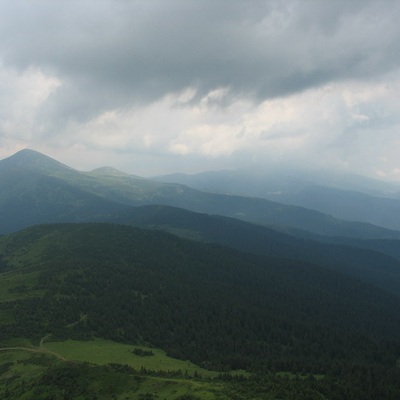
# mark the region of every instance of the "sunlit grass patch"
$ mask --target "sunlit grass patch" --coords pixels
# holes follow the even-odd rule
[[[44,344],[46,348],[63,356],[68,360],[95,363],[93,364],[103,365],[111,363],[124,364],[129,365],[139,371],[142,367],[148,370],[175,371],[181,370],[182,374],[187,374],[191,376],[198,375],[206,377],[216,377],[219,372],[206,370],[188,361],[179,360],[167,356],[164,350],[140,346],[128,345],[102,339],[96,339],[91,341],[77,341],[69,340],[61,342],[49,342]],[[134,348],[154,353],[154,355],[145,357],[139,356],[133,353]]]

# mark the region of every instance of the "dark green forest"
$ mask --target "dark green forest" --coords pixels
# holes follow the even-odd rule
[[[38,342],[48,333],[58,340],[103,338],[130,344],[144,344],[164,349],[169,356],[191,361],[204,368],[221,371],[220,379],[231,399],[260,398],[311,398],[354,399],[398,399],[400,395],[400,371],[396,365],[400,352],[400,298],[373,285],[325,267],[305,261],[248,254],[219,245],[194,242],[162,232],[108,224],[67,224],[34,227],[0,239],[1,273],[21,275],[35,274],[29,285],[16,286],[8,292],[22,294],[14,299],[4,299],[0,304],[0,315],[13,315],[12,319],[3,321],[0,338],[4,342],[14,338],[28,337]],[[250,376],[239,379],[230,375],[230,371],[239,369],[251,372]]]

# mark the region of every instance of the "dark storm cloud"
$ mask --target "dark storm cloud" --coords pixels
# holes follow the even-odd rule
[[[192,171],[208,169],[212,159],[214,168],[226,168],[272,160],[283,163],[350,169],[372,175],[400,177],[398,164],[400,117],[399,95],[400,85],[400,24],[400,2],[396,0],[67,0],[0,0],[0,157],[25,147],[35,148],[73,165],[77,161],[84,169],[107,164],[135,173],[162,174],[167,163],[173,169],[182,164]]]
[[[400,8],[397,1],[246,1],[220,0],[211,2],[187,0],[154,1],[3,1],[0,5],[0,57],[4,64],[23,69],[33,66],[56,76],[63,82],[43,114],[82,120],[105,109],[129,106],[134,102],[147,103],[172,92],[178,92],[190,87],[196,89],[198,98],[212,90],[223,87],[229,88],[232,96],[245,95],[257,100],[282,96],[333,81],[351,78],[363,79],[378,76],[398,66],[399,50],[398,41],[399,29],[394,19]]]

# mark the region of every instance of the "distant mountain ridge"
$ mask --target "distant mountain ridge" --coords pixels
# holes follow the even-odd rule
[[[3,211],[0,215],[0,222],[3,232],[18,230],[27,226],[46,223],[103,221],[166,230],[185,237],[228,245],[243,251],[281,257],[306,260],[322,264],[377,284],[393,292],[400,283],[400,278],[396,272],[399,266],[393,257],[396,253],[381,247],[375,247],[375,252],[343,247],[349,242],[343,239],[339,245],[318,244],[314,241],[298,239],[275,230],[225,217],[229,215],[241,219],[242,215],[237,215],[237,209],[251,217],[253,222],[272,221],[277,225],[289,226],[295,223],[305,229],[331,231],[339,236],[343,228],[350,237],[368,238],[382,232],[381,238],[400,239],[400,234],[363,224],[350,224],[306,209],[286,206],[260,199],[203,193],[183,186],[163,184],[132,176],[106,167],[87,173],[79,172],[37,152],[24,151],[6,160],[5,172],[0,160],[0,183],[3,189],[0,195],[0,204]],[[359,244],[364,248],[373,245],[368,242]],[[184,209],[195,209],[199,214]],[[384,272],[379,265],[387,266]],[[178,204],[181,208],[168,206]],[[12,177],[7,183],[5,177]],[[371,236],[367,228],[372,230]],[[218,217],[219,213],[226,215]]]
[[[354,174],[348,174],[323,170],[308,170],[271,167],[261,170],[244,170],[246,169],[210,171],[194,174],[178,173],[153,177],[159,181],[181,183],[202,190],[218,191],[231,194],[246,194],[256,197],[263,197],[282,192],[294,192],[299,191],[309,186],[322,186],[327,188],[348,191],[354,191],[372,196],[400,199],[400,182],[388,182]]]
[[[131,175],[115,173],[81,172],[73,169],[37,152],[30,150],[24,150],[0,162],[0,185],[2,189],[0,196],[0,233],[11,232],[33,224],[53,222],[81,222],[101,219],[130,206],[157,205],[167,205],[186,209],[197,212],[227,216],[258,224],[308,231],[321,235],[363,238],[378,238],[393,239],[400,238],[400,232],[387,230],[367,224],[346,222],[306,208],[291,206],[259,198],[208,193],[195,190],[183,185],[164,183]]]
[[[176,174],[158,177],[159,181],[183,184],[196,189],[216,193],[222,193],[234,195],[247,195],[266,199],[284,204],[303,207],[327,214],[339,219],[369,223],[389,229],[400,230],[400,184],[380,181],[375,179],[350,175],[336,174],[324,172],[316,173],[296,171],[278,171],[260,172],[238,171],[217,171],[192,175]]]
[[[107,167],[101,167],[93,170],[89,172],[94,175],[105,176],[130,176],[130,175],[112,167],[109,167],[105,166]]]

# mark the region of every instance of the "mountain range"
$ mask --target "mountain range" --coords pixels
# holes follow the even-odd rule
[[[226,372],[241,369],[252,375],[237,380],[228,374],[211,383],[205,398],[215,399],[296,398],[318,399],[369,398],[397,399],[400,394],[398,363],[400,355],[400,231],[362,221],[339,219],[314,209],[281,203],[252,195],[251,185],[262,187],[258,176],[239,187],[236,178],[242,172],[230,173],[238,194],[224,193],[224,172],[209,174],[209,182],[219,182],[219,188],[203,187],[204,191],[188,186],[191,182],[171,183],[165,177],[146,179],[105,167],[89,172],[78,171],[33,150],[23,150],[0,162],[0,311],[0,396],[8,399],[43,398],[81,398],[75,387],[85,387],[87,398],[107,399],[117,394],[100,390],[103,380],[118,379],[125,399],[154,399],[161,396],[170,399],[200,399],[184,386],[196,387],[200,381],[176,371],[173,375],[185,380],[180,397],[175,391],[165,396],[165,371],[135,370],[121,363],[113,364],[97,373],[94,365],[77,363],[76,352],[62,353],[47,349],[45,341],[61,350],[66,346],[79,346],[85,354],[97,340],[145,347],[137,353],[150,355],[163,350],[170,359],[180,359],[204,369]],[[372,198],[381,205],[397,201],[397,185],[359,179],[357,194],[361,209],[368,206],[362,200]],[[339,193],[350,193],[344,186],[356,181],[350,177],[340,179],[340,187],[318,185],[318,190],[332,191],[332,203]],[[297,184],[298,192],[312,190],[305,183],[281,180],[289,191]],[[151,393],[142,385],[150,375],[154,380]]]
[[[400,183],[386,182],[356,175],[325,171],[277,170],[273,169],[269,171],[247,171],[243,170],[210,172],[193,175],[177,174],[157,177],[159,181],[173,182],[190,186],[199,190],[210,191],[216,193],[227,193],[235,195],[245,195],[267,199],[290,205],[300,206],[327,214],[337,218],[346,220],[364,222],[395,230],[400,230]]]
[[[207,214],[223,215],[266,226],[275,226],[279,229],[291,231],[304,231],[319,235],[349,237],[364,239],[400,239],[400,233],[395,230],[386,229],[366,223],[341,220],[314,210],[296,206],[287,205],[260,198],[204,192],[180,184],[161,182],[122,173],[109,168],[103,168],[88,172],[77,171],[33,150],[23,150],[8,158],[0,161],[0,183],[2,190],[0,197],[0,233],[11,232],[38,223],[82,221],[109,215],[125,206],[160,205],[167,205]]]
[[[77,171],[35,151],[24,150],[0,162],[0,228],[2,233],[12,232],[37,224],[68,222],[102,222],[124,224],[150,229],[164,230],[179,236],[204,242],[217,243],[250,253],[310,262],[350,275],[396,294],[400,293],[400,232],[386,229],[365,223],[345,221],[305,208],[285,205],[263,199],[198,191],[185,185],[155,181],[126,174],[111,168],[100,168],[90,172]]]

